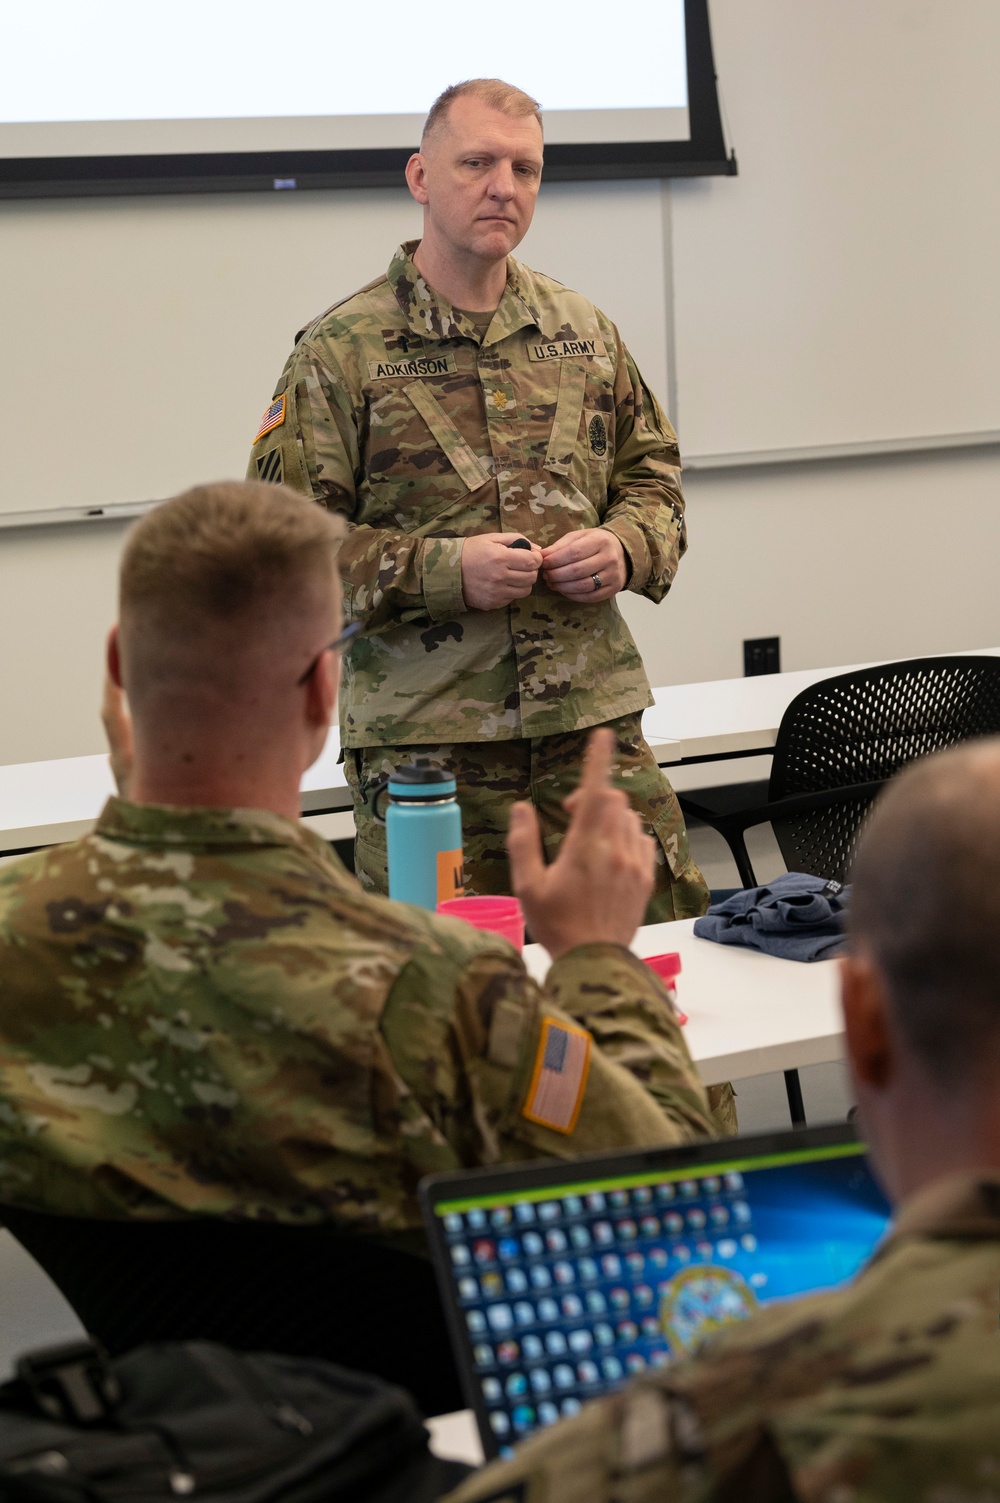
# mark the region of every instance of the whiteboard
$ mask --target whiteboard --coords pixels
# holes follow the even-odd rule
[[[334,302],[383,273],[399,241],[420,235],[421,211],[404,188],[268,196],[242,195],[0,204],[0,362],[8,391],[9,443],[0,473],[0,519],[29,515],[59,521],[62,509],[121,508],[168,496],[198,482],[243,476],[253,437],[298,330]],[[583,291],[619,322],[645,377],[662,397],[666,386],[666,298],[662,184],[641,181],[543,185],[532,228],[517,252],[527,264]]]
[[[723,116],[739,159],[739,177],[672,183],[674,332],[679,429],[685,457],[755,453],[1000,430],[1000,2],[990,0],[712,0],[711,13]]]
[[[586,293],[614,318],[657,395],[674,389],[684,459],[1000,430],[1000,92],[992,73],[1000,51],[1000,0],[712,0],[712,18],[721,92],[741,166],[738,178],[543,186],[535,223],[520,252],[527,263]],[[9,439],[0,476],[0,516],[127,504],[164,496],[195,482],[242,474],[252,438],[298,327],[381,272],[399,240],[420,233],[420,210],[403,189],[0,204],[0,351]],[[671,206],[671,236],[663,235],[664,195]]]

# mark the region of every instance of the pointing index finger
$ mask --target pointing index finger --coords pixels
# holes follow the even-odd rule
[[[608,727],[601,727],[594,730],[589,737],[583,762],[583,766],[579,792],[584,795],[596,793],[606,790],[609,786],[613,758],[616,742],[615,733]]]

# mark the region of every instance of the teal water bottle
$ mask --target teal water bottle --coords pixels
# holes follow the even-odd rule
[[[438,902],[464,895],[462,831],[455,778],[448,772],[437,768],[406,765],[391,773],[388,784],[389,804],[386,817],[390,898],[435,910]]]

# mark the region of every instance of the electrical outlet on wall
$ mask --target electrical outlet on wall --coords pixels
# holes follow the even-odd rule
[[[780,637],[745,639],[743,643],[744,663],[744,676],[755,676],[780,672]]]

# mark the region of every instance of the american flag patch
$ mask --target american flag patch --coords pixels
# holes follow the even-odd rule
[[[280,397],[273,402],[265,412],[253,441],[255,443],[264,435],[282,424],[285,419],[286,396],[283,392]]]
[[[526,1119],[567,1134],[573,1133],[582,1103],[589,1068],[592,1039],[587,1030],[544,1016],[531,1082],[522,1114]]]

